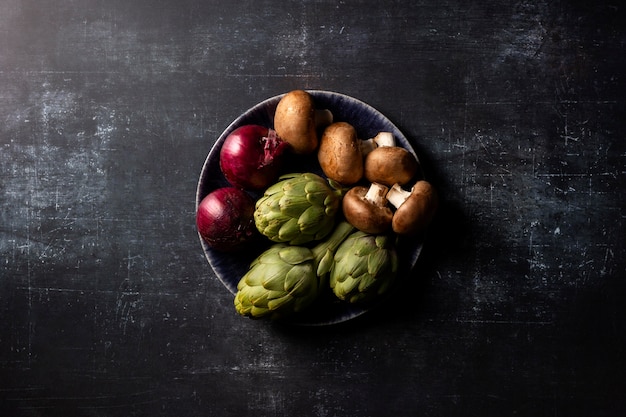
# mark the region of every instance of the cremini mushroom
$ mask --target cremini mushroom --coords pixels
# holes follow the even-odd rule
[[[370,182],[376,182],[391,186],[396,183],[403,185],[407,184],[414,177],[418,170],[418,163],[416,157],[410,152],[404,148],[399,146],[379,146],[369,152],[365,158],[364,167],[364,176]]]
[[[390,204],[396,208],[392,221],[392,230],[399,235],[414,235],[424,230],[432,220],[437,209],[438,203],[438,196],[435,190],[430,183],[424,180],[418,180],[410,191],[405,190],[398,184],[394,184],[386,194],[386,198]]]
[[[365,158],[370,152],[378,147],[387,146],[395,146],[395,139],[392,133],[386,131],[382,131],[373,137],[368,139],[361,140],[361,152]]]
[[[353,187],[344,195],[342,203],[343,213],[347,221],[356,228],[366,233],[375,234],[381,234],[390,231],[393,217],[393,213],[387,204],[387,200],[385,196],[389,188],[381,184],[373,183],[369,188],[361,185]]]
[[[357,137],[356,129],[350,124],[346,122],[335,122],[325,128],[321,138],[318,153],[318,159],[321,169],[327,177],[338,182],[343,185],[352,185],[358,182],[363,176],[363,159],[360,146],[360,141]]]
[[[329,110],[315,108],[313,97],[307,92],[303,90],[293,90],[284,95],[280,100],[277,106],[274,117],[274,130],[278,133],[279,137],[290,144],[294,153],[299,154],[307,154],[311,153],[317,149],[319,142],[317,130],[320,126],[332,123],[332,114]]]

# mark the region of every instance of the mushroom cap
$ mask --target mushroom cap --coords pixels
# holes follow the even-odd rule
[[[343,213],[347,221],[356,228],[366,233],[375,234],[380,234],[388,232],[391,227],[393,217],[393,213],[388,206],[378,206],[370,202],[364,198],[367,193],[368,188],[364,186],[354,186],[344,195],[342,203]]]
[[[303,90],[293,90],[284,95],[279,102],[276,109],[274,119],[274,129],[280,137],[291,145],[294,153],[299,154],[307,154],[313,152],[318,146],[319,141],[317,135],[315,121],[315,109],[312,96],[307,92]]]
[[[416,157],[406,149],[399,146],[382,146],[373,150],[366,156],[364,164],[364,176],[370,182],[376,182],[391,186],[396,183],[403,185],[408,183],[415,175],[418,169],[418,163]]]
[[[336,181],[343,185],[351,185],[356,183],[363,177],[363,159],[360,145],[355,128],[351,124],[344,122],[335,122],[326,127],[320,141],[318,153],[318,159],[321,169],[327,177]]]
[[[416,234],[425,229],[431,221],[436,211],[438,204],[438,196],[435,190],[430,183],[424,180],[420,180],[413,186],[410,196],[398,207],[393,216],[392,224],[392,228],[394,232],[400,235],[411,235]]]

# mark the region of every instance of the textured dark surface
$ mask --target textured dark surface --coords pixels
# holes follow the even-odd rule
[[[626,412],[626,369],[625,128],[626,102],[624,9],[619,2],[517,1],[197,1],[4,0],[0,5],[0,410],[2,416],[274,416],[623,416]],[[390,118],[412,142],[442,197],[442,206],[410,284],[383,310],[344,325],[317,329],[286,328],[235,316],[231,295],[215,277],[202,253],[194,225],[194,196],[199,173],[211,145],[234,118],[259,101],[296,88],[338,91],[369,103]]]

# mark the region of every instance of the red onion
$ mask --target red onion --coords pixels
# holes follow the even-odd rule
[[[284,158],[285,151],[290,145],[278,137],[274,130],[258,125],[245,125],[236,129],[226,137],[220,152],[220,167],[224,175],[231,185],[240,188],[252,190],[261,190],[275,182],[278,177]]]
[[[237,250],[256,239],[259,234],[256,228],[253,216],[255,208],[255,201],[244,191],[234,187],[224,187],[215,190],[204,197],[198,206],[196,217],[197,228],[204,241],[211,247],[217,250],[228,252]]]

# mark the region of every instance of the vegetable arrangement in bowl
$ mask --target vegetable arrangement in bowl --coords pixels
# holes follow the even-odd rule
[[[209,154],[202,171],[196,197],[196,223],[207,258],[221,281],[234,295],[234,309],[245,317],[279,319],[310,325],[329,324],[347,320],[365,312],[391,288],[399,275],[413,267],[421,250],[421,237],[437,209],[437,195],[430,183],[423,179],[418,160],[406,138],[390,121],[368,105],[350,97],[332,92],[295,90],[260,103],[242,115],[225,130]]]

